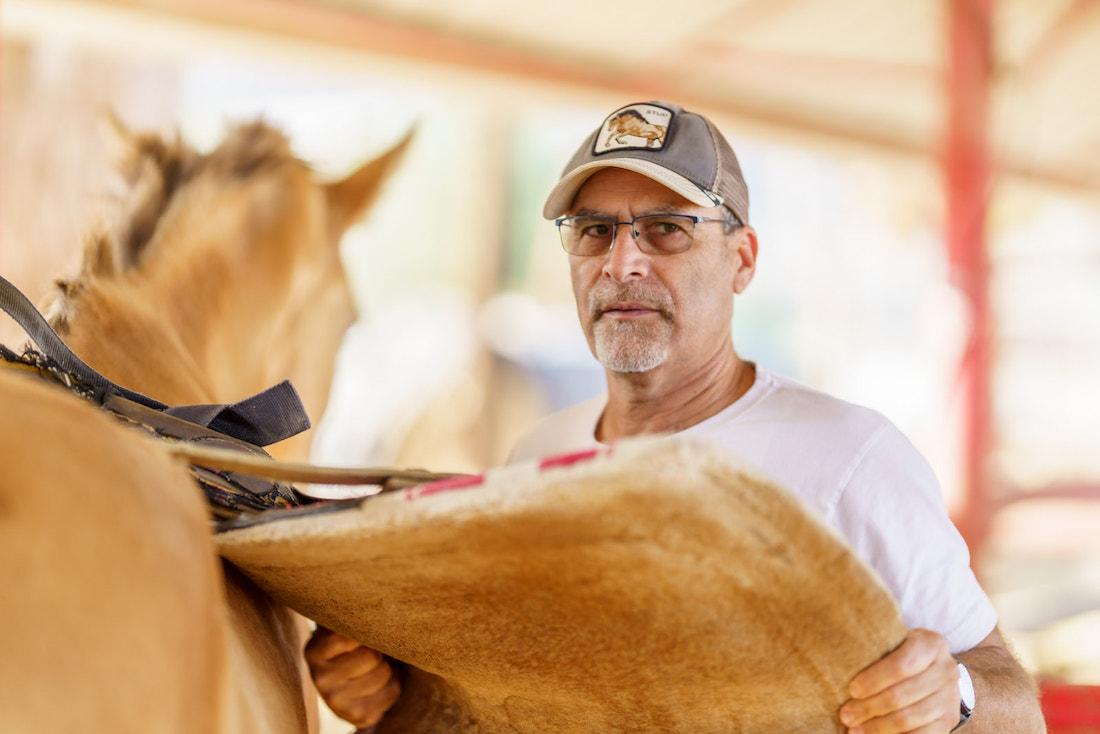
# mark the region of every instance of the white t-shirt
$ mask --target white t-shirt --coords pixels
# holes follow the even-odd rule
[[[875,411],[839,400],[758,367],[755,382],[748,392],[723,411],[681,433],[712,440],[753,463],[816,510],[880,576],[898,601],[908,628],[927,628],[945,636],[955,654],[972,648],[993,630],[998,617],[970,568],[968,549],[946,512],[938,482],[924,458],[892,423]],[[544,418],[517,443],[510,461],[521,461],[581,450],[597,445],[594,433],[606,403],[605,394]]]

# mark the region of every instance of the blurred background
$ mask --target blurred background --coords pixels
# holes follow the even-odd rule
[[[232,123],[263,117],[287,132],[300,156],[325,177],[338,177],[417,127],[414,148],[381,202],[342,244],[362,317],[345,339],[334,396],[319,431],[313,458],[326,463],[404,465],[444,471],[480,471],[505,461],[513,441],[541,415],[602,391],[602,377],[576,325],[565,260],[552,224],[540,219],[542,200],[578,143],[615,107],[660,98],[709,115],[738,152],[752,194],[750,218],[762,242],[757,279],[737,304],[734,339],[742,355],[832,394],[879,409],[900,426],[934,464],[955,520],[971,545],[975,565],[1022,657],[1056,695],[1094,692],[1057,686],[1100,682],[1100,269],[1100,0],[685,0],[674,5],[648,0],[561,0],[551,3],[497,0],[3,0],[0,9],[0,272],[40,303],[54,278],[72,270],[111,176],[99,119],[110,108],[130,127],[180,135],[197,149],[212,149]],[[0,342],[22,343],[16,326],[3,321]]]

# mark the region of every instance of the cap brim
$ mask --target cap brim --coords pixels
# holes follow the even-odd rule
[[[543,216],[547,219],[556,219],[567,212],[580,188],[597,171],[604,168],[620,168],[641,174],[665,186],[698,206],[710,207],[723,204],[721,198],[716,195],[710,195],[685,177],[649,161],[633,158],[620,157],[590,162],[577,167],[564,176],[551,191],[544,205]]]

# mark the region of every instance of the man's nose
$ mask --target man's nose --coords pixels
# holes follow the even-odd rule
[[[631,223],[617,223],[614,237],[603,268],[604,274],[619,282],[624,282],[631,279],[647,277],[650,269],[650,258],[639,248]]]

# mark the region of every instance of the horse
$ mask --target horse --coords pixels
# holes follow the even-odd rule
[[[667,132],[667,126],[651,124],[636,110],[627,110],[609,120],[607,124],[609,130],[610,138],[621,144],[625,143],[624,138],[630,136],[644,139],[647,148],[660,147],[664,142],[664,138]]]
[[[6,731],[173,732],[298,733],[317,729],[316,699],[302,657],[304,620],[260,590],[214,551],[207,505],[184,466],[146,436],[63,390],[13,370],[0,370],[0,548],[4,553],[0,607],[0,718]],[[47,313],[55,330],[81,359],[111,381],[169,405],[233,402],[290,378],[310,416],[319,416],[326,404],[339,340],[356,315],[337,248],[344,231],[370,209],[410,144],[411,135],[337,182],[326,183],[292,153],[287,136],[262,121],[236,126],[217,149],[203,155],[175,139],[130,131],[115,121],[119,172],[127,188],[120,215],[91,233],[78,274],[60,281]],[[301,458],[309,436],[272,446],[273,456]]]

